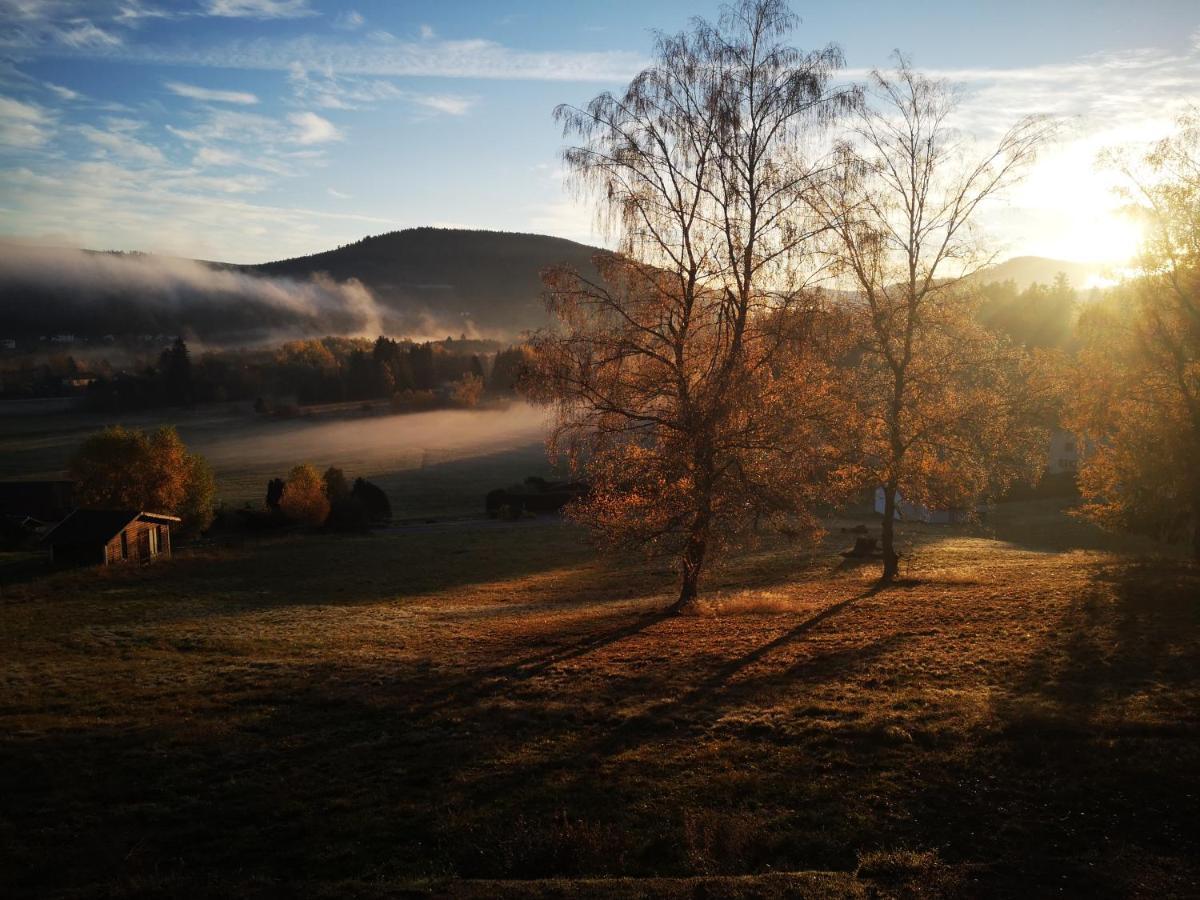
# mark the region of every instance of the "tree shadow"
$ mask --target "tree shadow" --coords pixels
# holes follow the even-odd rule
[[[1044,627],[1042,644],[1025,659],[1014,660],[992,702],[992,724],[909,800],[914,809],[927,810],[935,838],[952,858],[984,863],[971,890],[982,895],[1012,896],[1035,884],[1080,896],[1182,895],[1194,889],[1200,878],[1200,834],[1195,827],[1195,800],[1200,790],[1200,570],[1183,562],[1136,560],[1100,566],[1087,589]]]

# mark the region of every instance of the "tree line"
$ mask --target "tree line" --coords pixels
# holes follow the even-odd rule
[[[193,355],[184,338],[178,338],[155,359],[116,366],[102,359],[85,366],[71,356],[61,354],[43,361],[19,360],[9,364],[3,374],[4,394],[16,397],[63,396],[80,393],[76,382],[89,381],[83,393],[85,407],[95,411],[116,412],[217,402],[262,400],[266,405],[281,397],[300,404],[328,402],[385,400],[414,395],[432,398],[433,392],[465,382],[479,383],[476,395],[512,396],[527,351],[520,345],[505,348],[490,341],[456,340],[417,342],[380,337],[373,341],[338,337],[292,341],[272,349],[212,350]]]
[[[860,85],[838,80],[843,55],[835,45],[804,52],[787,43],[799,22],[781,0],[745,0],[725,9],[717,24],[696,20],[689,31],[657,37],[653,62],[623,90],[555,111],[569,142],[563,158],[579,192],[593,199],[619,250],[596,261],[597,276],[562,267],[544,274],[554,325],[537,336],[527,390],[556,411],[551,450],[568,458],[592,487],[573,512],[610,545],[657,550],[677,557],[681,581],[676,610],[693,607],[708,560],[767,524],[815,537],[821,514],[867,487],[884,491],[882,578],[899,574],[893,521],[900,497],[932,508],[967,507],[1043,470],[1051,426],[1064,417],[1098,450],[1085,459],[1080,481],[1091,514],[1107,522],[1131,523],[1163,504],[1195,534],[1200,492],[1181,472],[1200,457],[1200,401],[1197,397],[1196,156],[1171,143],[1144,162],[1165,177],[1191,179],[1189,191],[1143,184],[1145,206],[1171,218],[1134,292],[1143,299],[1125,329],[1090,313],[1082,337],[1069,333],[1075,298],[1065,282],[1021,294],[979,291],[976,274],[993,261],[979,240],[978,213],[1025,173],[1057,130],[1051,119],[1029,115],[987,138],[965,135],[954,126],[958,96],[950,83],[919,73],[904,56]],[[1116,450],[1150,420],[1158,424],[1139,443],[1176,435],[1151,454]],[[1092,352],[1130,359],[1127,368],[1097,365]],[[1141,499],[1153,468],[1160,476],[1148,499]]]

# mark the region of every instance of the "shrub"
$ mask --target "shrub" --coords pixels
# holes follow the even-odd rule
[[[280,509],[286,518],[296,523],[315,526],[323,524],[329,516],[330,504],[325,492],[325,483],[316,468],[307,463],[293,468],[287,478],[280,503]]]

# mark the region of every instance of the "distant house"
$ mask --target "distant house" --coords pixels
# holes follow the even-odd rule
[[[171,555],[170,526],[181,521],[178,517],[163,514],[133,511],[80,509],[73,512],[45,536],[43,543],[50,547],[53,562],[67,565],[107,565],[125,562],[148,562]]]
[[[67,480],[49,481],[28,481],[0,482],[0,515],[32,518],[44,522],[56,522],[62,520],[75,508],[74,497],[74,482]]]
[[[1074,473],[1078,467],[1080,456],[1076,438],[1072,433],[1060,428],[1052,430],[1048,456],[1046,473],[1051,475],[1069,473]]]

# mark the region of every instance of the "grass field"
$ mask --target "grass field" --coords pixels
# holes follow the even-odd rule
[[[0,479],[60,478],[72,453],[87,435],[114,423],[140,429],[174,424],[189,447],[205,456],[216,473],[218,502],[235,508],[248,502],[261,507],[270,478],[286,475],[291,466],[309,461],[323,469],[331,465],[341,467],[351,479],[361,476],[378,484],[389,494],[396,518],[481,515],[486,491],[520,481],[529,475],[554,476],[544,451],[544,418],[524,404],[514,403],[509,408],[472,411],[445,410],[401,415],[361,415],[358,404],[348,404],[334,416],[326,409],[314,419],[269,420],[255,415],[246,404],[211,405],[191,410],[164,410],[118,416],[75,412],[0,417]]]
[[[675,580],[659,563],[621,566],[592,554],[576,529],[543,521],[504,526],[459,525],[357,537],[302,536],[193,553],[154,568],[62,573],[7,585],[0,608],[0,878],[7,896],[396,896],[398,892],[494,896],[1194,896],[1200,892],[1200,572],[1065,519],[1050,503],[1004,506],[986,526],[904,530],[910,561],[898,585],[878,591],[872,570],[844,566],[835,552],[850,540],[836,530],[816,553],[769,541],[713,574],[705,616],[664,618]]]

